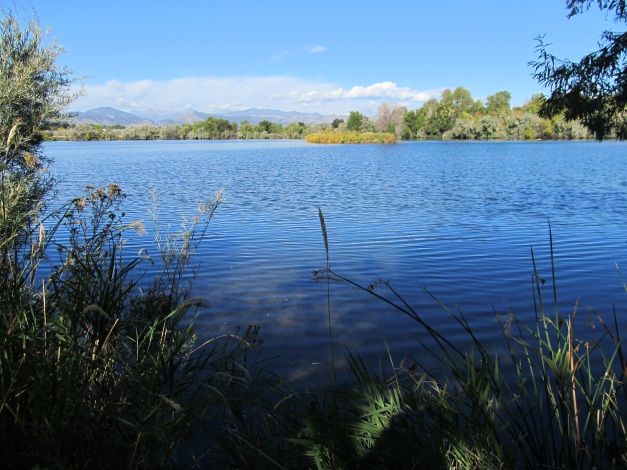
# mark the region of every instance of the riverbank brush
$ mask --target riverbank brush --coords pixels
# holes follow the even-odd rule
[[[0,289],[0,451],[10,468],[162,468],[196,463],[205,452],[190,445],[198,431],[224,413],[220,397],[230,389],[229,383],[249,376],[255,365],[246,356],[260,344],[255,328],[216,337],[199,344],[194,325],[195,312],[206,303],[190,296],[193,283],[193,256],[222,198],[222,192],[200,207],[197,214],[189,217],[181,232],[157,231],[158,258],[152,260],[143,249],[136,257],[126,251],[128,231],[143,230],[143,223],[126,223],[120,207],[126,196],[118,186],[110,185],[105,188],[87,187],[84,195],[49,217],[47,233],[42,222],[33,253],[13,253],[15,261],[1,264],[7,271]],[[144,277],[146,263],[155,264],[159,271],[150,280]],[[12,240],[10,234],[4,233],[4,240]],[[45,262],[44,250],[50,258]]]

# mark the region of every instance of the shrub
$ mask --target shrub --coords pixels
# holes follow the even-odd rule
[[[332,144],[347,144],[370,143],[392,143],[396,142],[396,137],[391,133],[376,133],[372,132],[360,133],[352,131],[347,131],[343,132],[321,132],[309,134],[305,137],[308,143]]]
[[[246,354],[259,343],[256,328],[250,328],[242,335],[225,335],[197,344],[192,313],[204,303],[190,297],[193,281],[191,260],[222,198],[222,193],[200,206],[198,214],[188,218],[181,233],[155,231],[160,257],[153,261],[143,252],[130,257],[124,249],[128,230],[142,230],[140,223],[127,223],[121,207],[126,195],[114,183],[105,188],[87,187],[84,195],[57,211],[46,210],[48,194],[54,189],[54,182],[48,175],[41,145],[46,127],[64,116],[64,107],[71,101],[69,72],[54,65],[61,48],[43,45],[45,35],[34,21],[21,31],[17,17],[8,12],[0,22],[0,258],[0,452],[10,468],[67,468],[92,467],[157,468],[176,464],[196,430],[205,428],[213,416],[224,424],[225,404],[242,406],[244,383],[253,373]],[[161,270],[153,280],[145,280],[141,263],[156,262]],[[200,463],[202,456],[190,451],[185,464]],[[51,264],[47,257],[55,256],[57,264]]]

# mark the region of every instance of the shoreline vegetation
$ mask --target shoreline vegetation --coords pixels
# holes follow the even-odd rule
[[[583,140],[595,138],[593,134],[577,120],[567,121],[562,113],[550,118],[539,117],[540,109],[546,98],[538,93],[522,106],[510,107],[511,94],[504,90],[488,96],[486,103],[472,97],[470,91],[460,86],[453,90],[446,89],[439,100],[431,99],[415,110],[388,103],[380,104],[377,115],[371,118],[353,110],[346,120],[337,118],[331,123],[321,124],[307,124],[300,122],[283,125],[265,120],[255,124],[245,121],[238,123],[221,118],[212,117],[189,124],[178,124],[162,127],[144,125],[140,126],[102,125],[97,124],[73,123],[70,118],[55,127],[47,129],[44,135],[46,140],[82,141],[103,140],[196,140],[305,139],[309,142],[322,143],[361,143],[369,140],[363,137],[355,137],[355,134],[391,134],[397,141],[414,140],[484,140],[517,141],[552,140]],[[373,140],[379,142],[379,136]]]
[[[306,142],[316,144],[352,144],[375,143],[385,144],[390,143],[395,143],[396,139],[395,135],[391,133],[383,133],[367,132],[363,133],[347,131],[345,132],[321,132],[309,134],[305,137]]]
[[[0,91],[0,114],[0,444],[0,451],[8,467],[18,469],[47,468],[307,468],[330,469],[363,468],[623,468],[627,467],[627,358],[616,308],[611,319],[589,310],[559,307],[551,230],[549,225],[551,258],[547,265],[537,265],[532,250],[530,294],[536,322],[526,326],[511,312],[498,316],[505,353],[497,355],[477,338],[468,319],[427,293],[466,335],[465,345],[456,344],[430,325],[384,280],[363,287],[331,269],[327,223],[318,210],[327,263],[313,277],[326,286],[328,337],[332,377],[315,391],[296,390],[270,370],[271,363],[261,356],[260,328],[253,326],[208,338],[198,338],[193,321],[206,302],[191,296],[195,269],[193,258],[223,197],[219,190],[176,230],[160,226],[156,200],[150,223],[128,222],[123,209],[125,194],[117,185],[86,187],[84,194],[55,211],[49,207],[55,184],[46,167],[51,163],[43,153],[44,132],[67,119],[64,111],[73,99],[71,73],[55,64],[62,48],[44,45],[46,36],[35,19],[25,24],[8,12],[0,19]],[[358,351],[346,351],[350,371],[335,369],[331,284],[344,284],[379,301],[415,321],[417,343],[414,357],[373,370],[360,357]],[[472,124],[472,135],[498,135],[492,124],[502,119],[489,114],[449,116],[450,136]],[[134,256],[122,256],[128,230],[151,231],[158,249],[150,258],[144,249]],[[398,132],[399,108],[380,109],[382,130]],[[369,122],[352,113],[345,127],[354,132],[371,132]],[[448,109],[434,102],[432,114],[416,114],[430,121]],[[41,273],[42,264],[50,262],[50,272]],[[155,277],[145,278],[147,262]],[[498,109],[496,96],[487,107]]]

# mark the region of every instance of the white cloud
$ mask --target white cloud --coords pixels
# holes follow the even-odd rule
[[[325,52],[327,48],[321,45],[316,45],[310,48],[309,47],[309,52],[312,53],[318,53]]]
[[[352,99],[380,98],[395,101],[413,101],[420,102],[425,101],[433,97],[439,96],[440,90],[425,91],[413,90],[407,87],[401,88],[394,83],[389,81],[377,83],[369,86],[355,86],[348,90],[341,88],[326,91],[312,90],[301,97],[302,101]]]
[[[214,112],[252,108],[268,108],[289,111],[308,111],[329,114],[347,114],[350,110],[371,111],[380,103],[385,101],[410,107],[418,107],[420,103],[440,95],[441,90],[418,90],[407,87],[401,87],[390,81],[377,83],[365,86],[359,85],[346,89],[334,83],[301,79],[287,76],[269,76],[265,77],[183,77],[163,82],[146,80],[126,83],[114,79],[102,84],[92,85],[85,83],[84,88],[85,94],[76,101],[72,109],[82,111],[98,107],[109,106],[124,110],[152,108],[174,110],[193,109],[205,112]]]

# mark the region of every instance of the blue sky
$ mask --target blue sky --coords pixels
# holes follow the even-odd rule
[[[58,59],[78,76],[88,76],[83,81],[85,94],[74,103],[72,110],[83,111],[105,105],[128,111],[154,108],[171,111],[194,110],[216,113],[253,107],[328,114],[346,114],[353,109],[372,116],[383,101],[417,109],[427,98],[438,97],[443,89],[464,86],[479,100],[502,89],[512,92],[512,105],[521,105],[542,88],[533,80],[528,62],[535,59],[536,37],[545,34],[554,55],[575,60],[595,49],[602,29],[621,29],[597,9],[567,20],[566,0],[500,0],[326,1],[305,2],[291,1],[136,0],[95,2],[83,0],[0,0],[4,8],[16,9],[23,20],[35,11],[41,25],[53,28],[50,34],[67,52]]]

